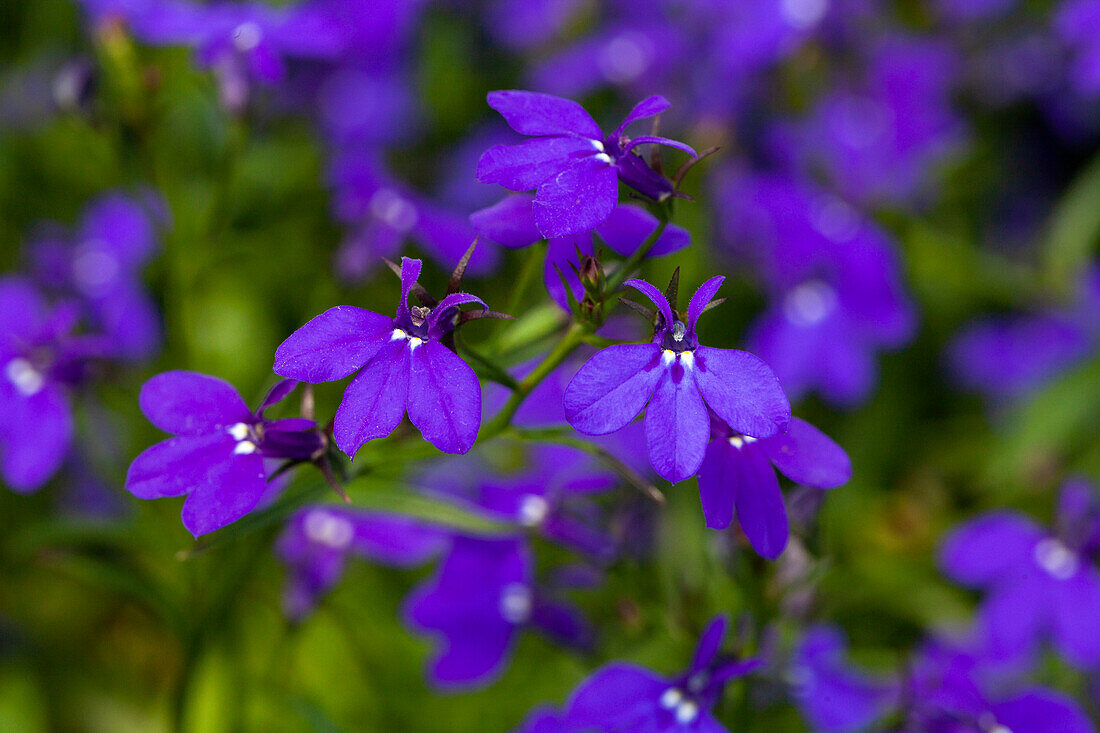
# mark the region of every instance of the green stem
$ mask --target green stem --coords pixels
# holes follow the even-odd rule
[[[614,293],[622,284],[625,279],[635,271],[663,233],[669,221],[665,218],[660,221],[658,226],[632,255],[623,262],[622,266],[608,277],[604,291],[607,295]],[[613,307],[614,303],[610,301],[605,303],[605,308]]]
[[[483,427],[479,435],[479,442],[485,442],[500,434],[508,426],[524,400],[541,382],[547,375],[568,358],[577,347],[584,342],[591,329],[588,325],[577,322],[573,322],[557,345],[533,371],[521,380],[505,405],[491,421]]]
[[[523,305],[523,300],[529,287],[535,278],[546,258],[547,240],[543,239],[531,246],[515,282],[514,288],[505,313],[515,316]]]

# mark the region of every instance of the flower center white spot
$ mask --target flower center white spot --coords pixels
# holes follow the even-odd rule
[[[595,150],[599,153],[605,153],[605,147],[602,141],[594,139],[590,139],[590,142]]]
[[[261,42],[263,38],[263,32],[259,25],[254,22],[249,21],[240,24],[235,29],[233,33],[233,45],[240,53],[246,53],[255,49]]]
[[[818,324],[827,318],[835,310],[838,300],[836,292],[829,284],[819,280],[812,280],[798,286],[788,292],[784,300],[783,307],[786,318],[792,323],[799,326],[810,326]]]
[[[310,541],[337,550],[346,549],[351,543],[354,536],[354,528],[348,519],[323,511],[312,511],[306,516],[304,524],[305,534]]]
[[[687,689],[694,694],[700,693],[706,686],[708,679],[706,672],[701,671],[692,676],[687,683]]]
[[[671,687],[666,690],[662,695],[660,699],[660,705],[664,708],[670,710],[678,706],[684,699],[683,692],[677,688]]]
[[[423,339],[416,337],[410,337],[409,340],[410,347],[410,351],[413,351],[423,343]]]
[[[693,351],[684,351],[678,353],[670,349],[665,349],[662,353],[662,362],[665,367],[670,366],[674,361],[678,360],[683,367],[689,370],[694,368],[694,356]]]
[[[251,441],[247,440],[243,440],[238,442],[234,449],[234,454],[239,455],[246,455],[255,453],[257,449],[257,445]]]
[[[530,619],[533,603],[533,595],[529,587],[521,583],[511,583],[504,588],[500,600],[500,612],[505,620],[516,625],[525,623]]]
[[[739,436],[731,436],[729,439],[729,444],[739,450],[744,446],[756,442],[757,439],[753,437],[745,435]]]
[[[72,263],[72,272],[75,283],[80,290],[87,294],[96,294],[101,293],[116,280],[121,270],[120,264],[116,256],[107,250],[100,241],[91,241],[83,244],[78,247]]]
[[[391,341],[395,341],[408,338],[408,334],[403,330],[399,328],[395,328],[391,334]]]
[[[595,159],[607,164],[611,164],[612,160],[610,156],[606,153],[601,153],[594,156]]]
[[[695,721],[699,713],[699,707],[697,703],[690,699],[682,702],[676,707],[675,716],[677,722],[682,725],[687,725]]]
[[[388,188],[381,188],[372,195],[369,204],[369,209],[374,216],[392,228],[402,233],[410,231],[418,222],[419,216],[417,209],[411,202],[392,189]]]
[[[828,8],[828,0],[782,0],[781,7],[783,15],[788,22],[797,29],[807,29],[817,24],[824,16]]]
[[[42,374],[27,360],[23,358],[14,358],[7,363],[5,371],[8,379],[20,393],[27,397],[32,396],[40,391],[44,386],[45,380]]]
[[[519,512],[519,520],[522,525],[529,527],[533,527],[542,523],[545,519],[549,511],[549,504],[544,497],[536,495],[526,495],[521,502]]]
[[[859,233],[860,225],[860,217],[858,212],[850,205],[838,197],[827,195],[816,197],[810,210],[810,219],[813,226],[818,232],[835,242],[847,242],[851,240]]]
[[[240,422],[242,423],[237,423],[227,428],[227,431],[235,440],[240,441],[245,440],[249,434],[249,429],[246,423]]]
[[[1079,567],[1079,557],[1056,538],[1047,538],[1036,544],[1034,551],[1034,558],[1037,564],[1053,577],[1059,580],[1066,580],[1075,575]]]
[[[397,341],[403,339],[407,339],[410,347],[410,351],[414,350],[424,343],[424,339],[418,337],[412,336],[400,328],[395,328],[391,334],[391,341]]]

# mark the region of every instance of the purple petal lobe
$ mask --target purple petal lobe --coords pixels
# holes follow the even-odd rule
[[[649,298],[658,309],[664,320],[664,325],[667,329],[676,320],[671,307],[667,299],[661,291],[651,284],[645,281],[631,278],[624,281],[624,285],[637,289]]]
[[[618,181],[615,168],[594,156],[576,160],[560,172],[543,182],[538,188],[533,206],[537,226],[544,237],[557,237],[589,231],[603,223],[615,208],[618,198]]]
[[[222,463],[232,457],[236,442],[228,432],[213,432],[202,435],[177,437],[152,445],[136,457],[128,469],[125,488],[139,499],[154,499],[177,496],[187,493],[203,482],[210,466]]]
[[[187,371],[170,371],[156,375],[143,385],[139,398],[139,403],[143,412],[154,425],[165,432],[181,435],[196,435],[240,422],[249,422],[253,414],[233,386],[223,380],[203,374]]]
[[[457,313],[458,307],[465,304],[475,303],[481,305],[483,311],[487,310],[487,305],[478,297],[472,294],[459,292],[448,295],[434,308],[429,316],[426,326],[429,333],[442,335],[452,330],[452,324],[440,322],[453,318]]]
[[[852,470],[850,460],[843,449],[814,426],[799,418],[792,418],[785,433],[760,441],[761,446],[779,471],[793,481],[810,487],[826,489],[842,485],[850,479]]]
[[[980,613],[982,627],[985,631],[992,651],[996,658],[1008,660],[1018,660],[1028,656],[1035,648],[1044,630],[1050,626],[1053,601],[1050,597],[1050,585],[1037,575],[1039,571],[1027,568],[1015,582],[998,586],[986,599]]]
[[[464,361],[437,341],[429,340],[412,351],[410,380],[407,403],[410,421],[419,429],[426,440],[444,452],[453,453],[466,453],[474,444],[480,424],[481,412],[481,390],[476,374]]]
[[[14,337],[28,339],[36,336],[35,332],[43,318],[45,310],[41,297],[37,291],[29,282],[17,277],[0,278],[0,332]],[[0,344],[0,349],[5,345]]]
[[[402,287],[401,298],[396,312],[398,317],[402,318],[402,322],[406,322],[410,317],[408,302],[410,294],[419,277],[422,267],[422,261],[414,258],[402,257],[400,266]]]
[[[623,153],[627,153],[638,145],[645,144],[657,144],[675,148],[685,152],[695,158],[699,157],[692,147],[684,143],[664,137],[656,136],[639,136],[641,137],[632,138],[628,144],[623,147]]]
[[[238,455],[230,453],[225,461],[210,466],[202,481],[194,487],[184,504],[181,517],[184,525],[196,538],[236,521],[253,510],[263,495],[267,486],[262,454],[256,453]]]
[[[695,367],[692,373],[703,397],[711,408],[734,429],[743,434],[758,438],[770,437],[784,430],[790,418],[790,405],[776,377],[764,362],[748,352],[699,346],[695,351]]]
[[[727,439],[720,437],[709,442],[698,475],[701,502],[707,527],[714,529],[724,529],[731,524],[734,513],[735,491],[734,472],[738,469],[732,464],[740,459],[737,450],[730,445]]]
[[[265,410],[286,398],[299,384],[298,380],[288,379],[283,379],[273,386],[266,395],[256,413],[262,415]]]
[[[1058,597],[1055,604],[1054,635],[1056,645],[1065,657],[1073,663],[1084,668],[1095,668],[1100,662],[1100,576],[1094,568],[1090,567],[1057,584],[1054,592]]]
[[[660,348],[654,344],[638,345],[616,345],[600,351],[585,363],[566,387],[563,401],[567,421],[577,430],[588,435],[604,435],[622,428],[640,412],[652,394],[664,370],[660,364]]]
[[[705,406],[696,386],[679,362],[673,362],[659,382],[646,411],[645,424],[648,451],[653,465],[659,475],[673,482],[688,478],[697,472],[705,454],[710,425]]]
[[[1005,511],[997,511],[975,519],[957,528],[944,540],[940,556],[940,563],[945,573],[958,582],[973,585],[987,585],[1015,568],[1030,562],[1035,545],[1044,535],[1044,531],[1027,518]]]
[[[724,614],[719,614],[710,621],[701,636],[691,664],[691,670],[698,671],[709,667],[720,648],[728,626],[728,617]]]
[[[495,183],[513,191],[528,191],[533,190],[572,164],[577,156],[584,153],[596,153],[590,140],[573,137],[548,137],[530,139],[517,144],[495,146],[486,151],[478,162],[476,176],[481,183]]]
[[[409,383],[409,343],[405,338],[388,342],[348,385],[335,418],[334,432],[337,445],[351,458],[366,441],[389,435],[396,427],[404,414]]]
[[[707,304],[711,301],[725,279],[722,275],[711,278],[705,282],[696,290],[691,299],[689,305],[689,319],[688,328],[689,332],[694,332],[697,321]]]
[[[613,135],[618,136],[633,122],[660,114],[671,106],[670,102],[662,96],[658,95],[653,95],[639,102],[628,114],[623,120]]]
[[[336,306],[315,317],[298,329],[279,346],[275,356],[274,371],[279,375],[310,383],[332,381],[344,378],[371,360],[385,342],[394,327],[393,318],[352,306]]]
[[[729,465],[736,470],[730,476],[734,484],[736,512],[740,525],[753,547],[760,555],[769,559],[776,559],[786,547],[789,534],[789,526],[784,501],[776,475],[764,451],[755,444],[744,444],[740,451],[740,460],[731,461]]]
[[[1059,693],[1043,689],[1037,689],[1025,693],[995,706],[993,713],[998,724],[1010,730],[1025,733],[1048,731],[1062,733],[1094,733],[1095,728],[1087,716],[1073,700]]]
[[[612,663],[596,671],[574,692],[568,706],[567,721],[581,731],[590,727],[599,730],[650,730],[657,732],[657,728],[641,728],[648,723],[651,727],[658,710],[660,697],[671,686],[668,681],[645,669],[627,663]]]
[[[9,381],[0,392],[0,409],[6,413],[0,417],[0,472],[12,489],[18,492],[29,492],[38,488],[57,472],[69,452],[72,443],[73,417],[66,396],[56,385],[47,384],[30,397],[18,393]]]
[[[619,204],[605,222],[598,227],[596,231],[613,251],[626,258],[634,253],[648,236],[656,229],[659,223],[656,217],[642,207],[632,204]],[[689,245],[691,240],[690,232],[674,224],[669,224],[649,251],[649,257],[666,255],[679,250]]]
[[[500,113],[511,127],[519,133],[527,135],[579,135],[592,139],[603,139],[602,130],[580,104],[570,100],[546,94],[514,90],[490,92],[487,96],[489,106]]]
[[[492,206],[476,211],[470,215],[470,222],[481,237],[507,248],[522,248],[540,240],[542,236],[536,227],[532,208],[533,196],[526,194],[512,194]]]

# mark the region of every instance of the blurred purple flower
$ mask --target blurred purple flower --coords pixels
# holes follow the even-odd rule
[[[373,71],[339,66],[321,85],[318,101],[322,131],[335,148],[389,145],[408,139],[416,129],[416,101],[410,81],[402,75],[389,71]]]
[[[150,447],[134,459],[127,474],[126,489],[142,500],[188,495],[182,510],[183,525],[196,537],[212,532],[240,519],[255,508],[268,489],[268,473],[264,458],[308,461],[324,448],[314,421],[298,418],[267,420],[263,412],[289,395],[298,383],[287,379],[274,386],[254,413],[230,384],[216,378],[194,372],[172,371],[153,376],[143,387],[139,399],[142,411],[156,427],[177,436]]]
[[[777,175],[740,176],[736,174],[725,177],[718,188],[725,239],[738,251],[755,255],[772,295],[772,305],[749,331],[750,348],[772,366],[788,394],[795,400],[815,389],[831,402],[851,407],[866,398],[877,380],[875,354],[879,348],[900,346],[910,339],[915,328],[915,313],[902,285],[898,260],[886,235],[846,203],[803,182]]]
[[[602,224],[595,228],[591,234],[586,233],[549,239],[544,271],[544,280],[547,290],[555,302],[565,310],[569,310],[569,303],[559,270],[570,284],[573,294],[579,302],[585,292],[570,263],[577,266],[576,253],[578,248],[582,254],[593,255],[595,250],[592,234],[599,236],[613,252],[625,258],[633,254],[659,225],[657,218],[640,206],[632,204],[618,204]],[[529,194],[512,194],[490,207],[474,212],[470,217],[470,221],[481,236],[504,247],[515,248],[525,247],[543,238],[535,225],[533,205],[535,198]],[[677,225],[669,224],[646,256],[662,256],[682,249],[690,244],[690,233]]]
[[[0,398],[0,474],[12,489],[26,494],[38,489],[58,471],[70,450],[74,426],[67,386],[79,376],[83,355],[79,342],[69,335],[76,323],[78,310],[71,302],[49,310],[39,292],[29,283],[15,276],[0,279]]]
[[[289,567],[283,608],[290,618],[301,621],[317,604],[319,598],[333,587],[343,574],[346,559],[349,555],[396,567],[415,567],[441,554],[449,546],[450,532],[417,519],[379,512],[340,507],[315,506],[302,509],[293,516],[277,543],[276,552]]]
[[[489,105],[498,111],[516,132],[534,137],[520,144],[496,146],[485,152],[478,164],[477,177],[482,182],[497,183],[513,191],[537,190],[533,205],[536,225],[545,238],[559,237],[591,230],[605,221],[617,205],[619,180],[655,201],[663,201],[674,193],[673,185],[631,150],[641,144],[665,144],[696,156],[688,145],[662,137],[644,136],[631,139],[625,136],[625,128],[633,122],[658,115],[671,105],[661,96],[651,96],[636,105],[615,131],[606,137],[590,115],[578,103],[559,97],[526,91],[495,91],[488,95]]]
[[[525,542],[519,538],[479,538],[459,535],[453,538],[451,549],[434,577],[415,589],[405,601],[405,616],[411,626],[441,639],[441,648],[432,661],[430,676],[435,685],[447,688],[484,684],[501,671],[520,631],[527,626],[535,627],[562,643],[583,646],[590,642],[592,632],[579,612],[546,596],[535,587],[533,558]]]
[[[784,499],[773,466],[796,483],[823,489],[833,488],[847,482],[851,475],[851,464],[844,450],[816,428],[803,420],[791,417],[785,432],[759,440],[731,429],[726,423],[711,415],[711,438],[698,474],[701,500],[708,528],[725,529],[732,522],[735,508],[740,525],[756,552],[769,559],[776,559],[786,547],[789,535],[788,520]]]
[[[533,710],[514,733],[567,733],[569,729],[563,714],[551,708],[543,706]]]
[[[1053,18],[1053,30],[1060,40],[1069,47],[1072,57],[1069,72],[1069,82],[1071,89],[1081,96],[1090,99],[1100,96],[1100,36],[1096,32],[1100,24],[1100,0],[1065,0],[1058,8]]]
[[[392,258],[398,254],[407,238],[413,238],[436,262],[451,267],[459,261],[475,237],[475,232],[464,216],[442,207],[389,176],[374,156],[353,148],[340,150],[332,166],[331,178],[335,191],[335,215],[341,221],[357,226],[338,254],[337,271],[343,277],[353,280],[365,278],[383,258]],[[484,274],[494,266],[496,253],[493,247],[478,247],[467,269],[470,274]]]
[[[790,406],[773,372],[758,358],[747,352],[701,346],[694,332],[697,321],[725,278],[718,276],[706,281],[694,294],[689,305],[686,324],[674,313],[664,294],[648,282],[632,279],[624,283],[644,293],[657,307],[660,314],[651,344],[617,345],[603,349],[585,363],[570,382],[563,397],[567,421],[578,431],[590,435],[603,435],[619,430],[645,408],[646,441],[651,461],[658,474],[674,483],[694,475],[702,463],[710,430],[707,406],[742,434],[769,437],[783,430],[790,418]]]
[[[157,249],[157,229],[168,221],[164,200],[149,191],[136,197],[114,192],[102,195],[88,206],[78,227],[71,233],[49,226],[29,245],[32,270],[37,280],[50,291],[78,298],[84,303],[91,329],[101,335],[103,355],[126,359],[149,358],[159,346],[160,326],[158,312],[141,285],[141,268]]]
[[[407,302],[421,272],[421,260],[403,257],[401,267],[402,293],[394,318],[351,306],[336,306],[310,320],[284,341],[276,351],[274,370],[281,375],[311,383],[340,380],[358,370],[359,374],[349,383],[335,418],[334,432],[337,445],[351,458],[366,441],[390,435],[406,413],[428,442],[447,453],[467,453],[475,442],[481,419],[481,390],[477,376],[467,364],[441,341],[453,331],[460,306],[471,302],[487,308],[478,297],[464,293],[449,294],[432,309],[422,306],[410,308]]]
[[[941,15],[950,20],[966,22],[971,21],[987,20],[997,17],[1002,16],[1018,4],[1018,0],[936,0],[937,8]]]
[[[1041,641],[1049,637],[1060,653],[1072,663],[1089,669],[1100,664],[1100,585],[1100,573],[1093,563],[1100,546],[1100,507],[1094,503],[1089,512],[1089,488],[1071,481],[1062,492],[1061,531],[1053,534],[1028,518],[1010,511],[993,511],[961,525],[944,540],[940,561],[946,573],[958,582],[985,589],[988,593],[980,612],[982,632],[992,654],[1003,659],[1029,658]]]
[[[713,619],[703,633],[691,664],[684,672],[672,678],[667,678],[632,664],[617,662],[598,669],[574,691],[567,706],[565,731],[650,731],[654,733],[716,733],[727,729],[710,713],[731,680],[750,673],[762,665],[758,659],[732,660],[719,653],[728,622],[724,615]]]
[[[516,50],[522,50],[538,46],[552,39],[576,14],[587,0],[494,0],[486,10],[486,25],[493,38],[504,47]]]
[[[887,712],[890,706],[896,703],[898,695],[898,684],[893,681],[874,679],[852,668],[845,660],[846,642],[841,631],[834,626],[818,625],[808,628],[799,643],[786,675],[794,702],[816,731],[823,733],[852,733],[864,729]]]
[[[95,22],[102,23],[122,19],[138,39],[154,45],[185,45],[194,48],[199,66],[212,69],[218,78],[223,105],[230,110],[240,110],[247,104],[251,82],[275,84],[284,79],[288,59],[335,60],[343,51],[346,41],[342,27],[320,3],[304,2],[290,7],[276,8],[257,2],[216,2],[208,5],[182,0],[80,0]]]

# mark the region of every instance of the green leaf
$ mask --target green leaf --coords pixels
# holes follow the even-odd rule
[[[1063,292],[1072,288],[1075,280],[1090,260],[1100,235],[1100,156],[1096,156],[1077,177],[1054,211],[1042,251],[1046,278],[1049,284]]]

